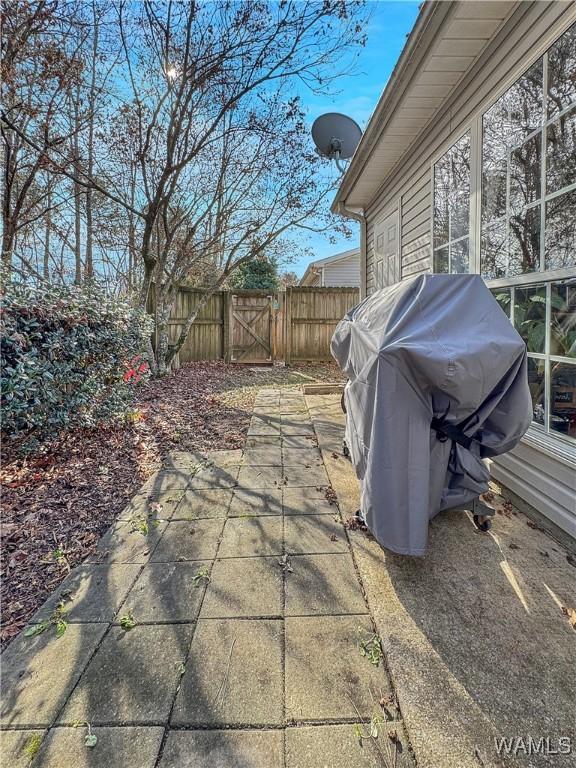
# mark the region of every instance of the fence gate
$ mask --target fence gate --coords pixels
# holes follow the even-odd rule
[[[231,362],[246,363],[268,363],[273,361],[272,342],[272,326],[273,322],[272,309],[273,296],[266,293],[261,294],[251,291],[231,293],[229,307],[230,358]]]

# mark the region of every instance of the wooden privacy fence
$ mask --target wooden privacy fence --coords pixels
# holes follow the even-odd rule
[[[178,357],[180,363],[198,360],[224,359],[229,362],[248,363],[269,363],[282,359],[288,364],[293,361],[315,361],[330,360],[330,339],[338,322],[359,300],[358,288],[328,288],[294,287],[278,293],[256,290],[219,291],[212,295],[193,324]],[[169,343],[175,343],[186,321],[202,298],[203,292],[196,289],[180,289],[169,320]]]
[[[337,324],[348,311],[359,302],[359,290],[355,288],[332,288],[294,287],[286,289],[285,302],[285,336],[284,359],[288,365],[293,361],[318,360],[331,360],[330,341]]]
[[[207,360],[222,359],[224,355],[224,318],[225,292],[219,291],[211,296],[191,328],[184,344],[179,353],[179,362],[186,362],[196,360]],[[174,344],[179,336],[187,319],[193,312],[204,295],[202,291],[187,289],[181,289],[178,293],[171,314],[169,322],[169,343]]]

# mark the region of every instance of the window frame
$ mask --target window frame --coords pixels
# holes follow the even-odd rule
[[[477,191],[475,185],[477,170],[474,155],[476,154],[475,145],[478,139],[476,121],[471,121],[462,128],[457,135],[446,141],[441,145],[441,149],[433,155],[430,165],[431,193],[430,228],[430,246],[432,265],[432,272],[435,272],[434,223],[435,195],[435,167],[442,158],[459,142],[468,134],[470,134],[470,182],[469,205],[469,228],[468,235],[453,241],[449,241],[447,245],[460,239],[468,238],[469,267],[468,275],[475,273],[478,254],[476,250],[475,237],[476,216],[475,212]]]
[[[542,138],[544,150],[541,165],[541,190],[546,191],[546,132],[549,125],[574,108],[573,104],[552,118],[548,118],[547,104],[548,98],[548,51],[576,22],[570,17],[543,36],[531,55],[525,58],[516,66],[503,84],[483,100],[470,121],[470,126],[475,126],[477,146],[475,151],[471,153],[471,178],[475,165],[476,185],[473,190],[476,196],[476,219],[477,225],[471,233],[477,258],[475,273],[481,274],[480,252],[481,242],[481,203],[483,116],[539,59],[543,59],[543,113],[546,117],[541,127],[529,135],[543,134]],[[484,279],[487,287],[511,287],[522,283],[530,284],[538,282],[556,281],[572,277],[576,274],[576,267],[567,267],[554,270],[545,270],[545,210],[547,201],[556,196],[569,193],[575,185],[569,185],[558,192],[541,195],[540,242],[540,271],[525,273],[519,275]]]

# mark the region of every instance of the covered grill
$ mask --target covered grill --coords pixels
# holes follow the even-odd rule
[[[362,484],[361,513],[380,544],[400,554],[421,555],[426,552],[428,521],[442,510],[465,505],[488,489],[489,471],[483,459],[512,450],[528,428],[532,415],[525,344],[478,275],[434,275],[423,274],[372,294],[345,316],[336,329],[331,344],[332,353],[349,380],[344,394],[347,414],[346,441],[358,476]]]

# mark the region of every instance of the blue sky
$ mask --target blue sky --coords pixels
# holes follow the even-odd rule
[[[370,0],[372,15],[367,31],[367,45],[362,49],[353,75],[343,77],[339,85],[339,93],[333,97],[324,97],[308,93],[301,93],[303,102],[308,111],[310,126],[316,117],[325,112],[334,111],[345,113],[357,121],[360,127],[364,128],[392,71],[417,16],[419,3],[406,0],[391,2],[387,0]],[[314,258],[320,259],[358,245],[358,232],[355,224],[355,236],[349,240],[342,238],[334,245],[323,235],[303,231],[294,237],[301,245],[313,249]],[[285,267],[301,276],[306,268],[309,258],[302,258]],[[339,175],[334,166],[326,171],[334,177]]]

